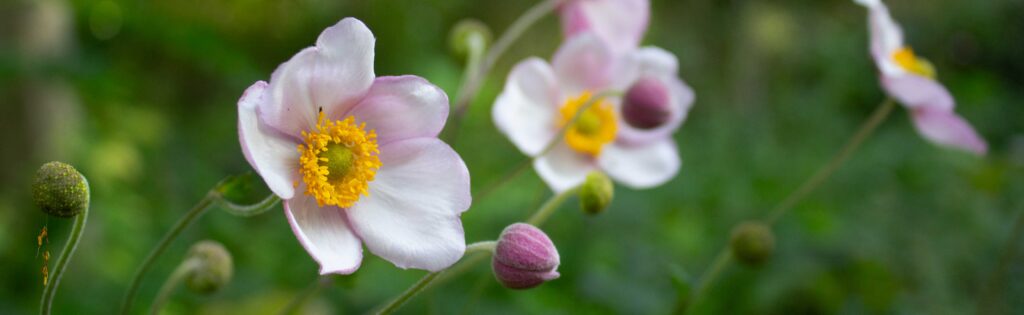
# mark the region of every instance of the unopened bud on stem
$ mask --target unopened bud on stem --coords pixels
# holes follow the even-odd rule
[[[662,126],[669,120],[671,113],[669,91],[663,82],[653,77],[644,77],[635,82],[627,91],[623,101],[623,112],[624,120],[630,125],[639,129],[653,129]]]
[[[187,259],[193,260],[197,263],[185,277],[186,286],[193,291],[202,294],[207,294],[215,292],[230,282],[233,272],[233,268],[232,257],[222,244],[214,241],[200,241],[191,247],[189,254]]]
[[[72,166],[61,162],[49,162],[40,167],[37,172],[32,187],[33,199],[43,212],[56,217],[67,218],[73,217],[84,211],[89,205],[89,187],[86,178]]]
[[[526,289],[535,287],[547,281],[556,279],[561,275],[556,271],[560,262],[557,250],[551,241],[545,233],[532,225],[521,223],[517,223],[507,227],[502,233],[497,242],[492,262],[493,271],[497,279],[503,286],[513,289]]]
[[[452,28],[450,35],[450,48],[454,54],[461,58],[465,58],[473,52],[473,49],[485,50],[492,40],[492,36],[489,28],[480,21],[472,19],[467,19],[459,22]],[[479,47],[472,47],[475,45],[479,45]]]
[[[737,226],[733,229],[730,243],[730,247],[733,254],[740,262],[750,266],[757,266],[762,264],[768,260],[772,255],[774,250],[774,237],[771,228],[766,224],[759,222],[744,222]]]
[[[614,186],[611,180],[604,173],[595,171],[588,174],[584,183],[580,188],[579,197],[582,210],[588,214],[594,215],[602,213],[612,201],[614,194]]]

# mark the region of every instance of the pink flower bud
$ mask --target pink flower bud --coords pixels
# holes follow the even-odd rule
[[[557,279],[560,275],[556,270],[560,262],[558,251],[545,233],[532,225],[521,223],[517,223],[507,227],[502,233],[497,243],[492,263],[493,271],[498,281],[507,288],[516,289],[526,289],[534,287],[550,280]]]
[[[623,102],[623,114],[625,121],[635,128],[642,129],[652,129],[661,126],[669,120],[670,116],[670,97],[666,86],[660,81],[651,77],[643,77],[636,82],[628,89]]]

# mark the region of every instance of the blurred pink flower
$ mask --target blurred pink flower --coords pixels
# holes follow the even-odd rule
[[[456,262],[464,253],[465,245],[460,216],[470,205],[470,180],[467,168],[459,155],[436,137],[444,125],[449,109],[447,96],[441,89],[416,76],[375,77],[373,68],[375,37],[359,19],[347,18],[320,34],[315,46],[304,49],[282,65],[272,74],[270,83],[259,81],[247,89],[238,102],[240,142],[247,161],[261,176],[273,192],[283,199],[287,218],[300,243],[320,265],[320,273],[353,273],[361,264],[363,243],[372,252],[400,267],[438,271]]]
[[[885,4],[878,0],[854,0],[859,4],[868,8],[871,37],[870,51],[880,72],[880,81],[886,92],[910,110],[914,124],[922,136],[937,144],[961,149],[980,155],[987,154],[987,144],[965,120],[954,112],[954,100],[949,91],[940,83],[935,80],[935,71],[932,65],[926,60],[917,56],[904,42],[902,30],[892,18]]]
[[[647,188],[657,186],[671,179],[679,170],[680,160],[671,134],[681,125],[694,99],[693,91],[677,77],[677,61],[674,55],[660,48],[646,47],[617,54],[593,33],[584,33],[569,39],[556,53],[551,64],[539,58],[531,58],[517,64],[510,73],[503,91],[498,97],[493,108],[493,117],[498,128],[525,154],[536,157],[534,166],[538,173],[553,190],[560,192],[579,185],[592,170],[601,169],[617,181],[633,188]],[[549,151],[542,152],[547,144],[554,141],[559,132],[591,98],[608,91],[626,92],[640,81],[662,85],[662,89],[646,89],[667,93],[666,97],[652,97],[639,99],[660,99],[669,103],[656,108],[669,117],[655,125],[634,126],[622,120],[623,99],[619,96],[603,97],[582,113],[579,119]]]
[[[650,12],[649,0],[568,0],[560,9],[563,31],[567,39],[583,33],[591,32],[604,41],[615,51],[626,51],[636,49],[639,45],[648,25]]]

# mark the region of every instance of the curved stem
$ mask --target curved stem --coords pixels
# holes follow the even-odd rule
[[[271,194],[259,202],[251,205],[240,205],[220,197],[220,204],[224,209],[227,212],[233,215],[243,217],[252,217],[263,213],[273,208],[281,199],[275,194],[271,193]]]
[[[187,274],[191,272],[201,264],[198,260],[190,258],[182,262],[172,273],[161,287],[150,309],[150,315],[157,315],[169,299],[179,284]]]
[[[120,311],[122,315],[129,313],[135,296],[143,278],[147,271],[152,267],[155,262],[184,229],[191,225],[194,221],[206,213],[220,196],[214,188],[202,199],[173,226],[163,237],[143,261],[133,277],[123,300]]]
[[[578,186],[557,194],[544,203],[526,222],[532,225],[537,226],[542,225],[564,202],[569,197],[578,193],[580,189]]]
[[[86,225],[89,212],[89,206],[87,205],[81,214],[76,216],[74,225],[73,225],[69,239],[56,263],[52,277],[52,281],[45,287],[41,298],[40,307],[40,313],[46,315],[50,314],[52,309],[52,303],[58,287],[68,263],[76,250],[84,231]]]
[[[836,154],[826,164],[821,167],[796,190],[786,197],[783,201],[770,211],[768,216],[765,220],[765,224],[771,226],[804,198],[820,186],[828,178],[843,165],[846,161],[889,115],[896,104],[892,99],[886,99],[878,107]],[[680,308],[683,313],[696,302],[703,290],[716,280],[721,271],[726,267],[731,259],[731,254],[728,244],[719,251],[715,260],[705,276],[700,278],[700,283],[685,302],[687,304]]]
[[[792,193],[771,211],[768,217],[765,221],[768,225],[772,225],[789,210],[805,197],[819,187],[828,178],[844,164],[845,162],[889,115],[896,104],[892,99],[886,99],[861,126],[858,130],[829,162],[823,166],[810,178],[803,183],[797,190]]]
[[[466,79],[458,91],[453,103],[454,110],[453,126],[457,127],[487,75],[497,61],[504,53],[527,29],[556,8],[563,0],[547,0],[532,7],[516,20],[509,27],[495,43],[482,61],[479,68],[467,73]],[[451,133],[458,133],[454,129]]]
[[[482,34],[474,33],[475,36],[468,38],[468,54],[462,80],[455,100],[456,104],[463,102],[459,97],[465,97],[463,94],[470,81],[474,80],[480,68],[487,47]],[[461,119],[454,119],[449,127],[445,128],[444,139],[450,143],[455,143],[461,123]],[[461,113],[458,117],[456,118],[461,118]]]
[[[377,314],[391,314],[409,300],[414,297],[433,282],[440,275],[450,269],[429,273],[422,278],[399,296],[383,307]],[[496,241],[482,241],[467,245],[464,257],[472,253],[479,252],[486,252],[493,253],[496,246]]]

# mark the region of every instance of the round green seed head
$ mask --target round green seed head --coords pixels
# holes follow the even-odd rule
[[[213,241],[206,240],[197,243],[191,247],[188,257],[197,261],[199,265],[192,269],[190,273],[186,275],[185,280],[186,287],[195,292],[201,294],[209,294],[217,291],[231,281],[233,270],[233,264],[231,255],[220,243]]]
[[[71,165],[60,162],[49,162],[40,167],[37,172],[32,187],[33,199],[43,212],[50,215],[63,218],[73,217],[84,211],[89,205],[89,187],[86,178]]]
[[[461,58],[466,58],[469,54],[471,50],[471,45],[479,44],[481,49],[485,49],[491,43],[492,37],[490,29],[483,23],[477,20],[471,19],[466,19],[457,23],[451,30],[449,39],[450,48],[455,55]]]
[[[602,213],[612,201],[614,193],[614,185],[607,175],[601,172],[590,172],[581,188],[579,195],[581,208],[585,213],[593,215]]]
[[[773,254],[775,242],[773,233],[770,227],[760,222],[744,222],[737,226],[733,229],[730,244],[730,249],[738,261],[749,266],[758,266],[766,262]]]

